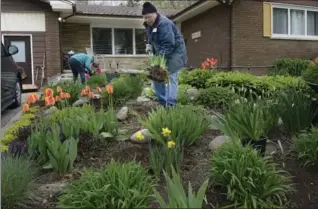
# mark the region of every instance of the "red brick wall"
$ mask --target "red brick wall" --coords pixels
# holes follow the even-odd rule
[[[202,61],[209,57],[213,57],[218,59],[219,65],[224,66],[230,66],[230,12],[230,8],[224,5],[220,5],[205,12],[197,16],[182,23],[181,28],[184,37],[187,41],[187,51],[189,60],[187,64],[194,66],[199,67]],[[197,39],[197,41],[191,38],[191,34],[196,32],[201,30],[201,37]]]

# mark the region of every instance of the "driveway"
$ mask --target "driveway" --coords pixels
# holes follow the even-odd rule
[[[22,105],[21,107],[13,109],[9,109],[5,110],[1,113],[1,132],[3,132],[6,128],[10,126],[17,120],[18,120],[21,114],[22,110]],[[26,102],[27,96],[28,93],[22,93],[22,104]]]

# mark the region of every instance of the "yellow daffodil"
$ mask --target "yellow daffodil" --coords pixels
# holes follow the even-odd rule
[[[169,147],[167,148],[171,148],[175,147],[176,144],[175,141],[168,141],[167,146]]]
[[[171,133],[171,131],[167,128],[162,128],[162,135],[166,137],[170,135]]]
[[[136,133],[136,138],[139,140],[143,140],[144,138],[143,133],[142,135],[141,131],[140,131]]]

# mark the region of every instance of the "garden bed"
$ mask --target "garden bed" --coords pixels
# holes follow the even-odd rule
[[[102,84],[106,80],[92,77],[97,82],[89,81],[96,89],[75,84],[59,84],[44,92],[43,98],[29,94],[28,105],[23,106],[24,114],[22,122],[8,132],[1,147],[9,146],[9,152],[16,151],[21,144],[16,144],[16,149],[10,149],[16,140],[28,146],[22,150],[34,159],[30,165],[35,163],[38,172],[33,179],[36,187],[28,188],[30,192],[19,193],[27,207],[50,208],[71,207],[75,204],[97,208],[97,199],[101,202],[99,207],[128,208],[124,205],[116,206],[111,204],[126,204],[133,208],[149,207],[154,208],[165,208],[157,196],[152,196],[152,189],[156,189],[171,208],[173,203],[167,201],[177,195],[174,200],[179,208],[217,208],[235,203],[241,206],[245,202],[252,208],[266,208],[270,206],[278,208],[296,208],[301,209],[318,207],[317,153],[313,149],[318,131],[310,126],[316,113],[311,107],[311,91],[304,85],[300,85],[294,77],[257,77],[242,73],[218,73],[200,70],[185,73],[180,75],[179,101],[182,105],[172,108],[163,108],[153,100],[141,95],[143,84],[139,76],[115,78],[111,84]],[[207,203],[198,197],[196,206],[190,206],[190,197],[182,197],[175,178],[167,191],[166,183],[170,180],[161,173],[158,177],[155,172],[165,170],[169,176],[173,176],[173,171],[169,169],[168,165],[173,165],[181,179],[184,191],[188,192],[189,181],[196,193],[208,178],[210,183],[205,192]],[[242,136],[256,140],[266,135],[269,139],[265,158],[261,157],[252,146],[242,146]],[[12,174],[5,172],[7,191],[15,191],[14,184],[8,180]],[[4,199],[11,207],[17,200],[12,200],[7,195]],[[105,199],[106,195],[118,202],[114,203]],[[128,174],[131,169],[141,176]],[[153,97],[153,92],[147,91],[146,96]],[[282,174],[276,170],[281,169],[289,173]],[[61,152],[64,142],[68,148]],[[12,172],[22,168],[13,166]],[[277,197],[281,198],[283,204],[279,205]],[[78,198],[76,204],[71,201],[74,197]],[[112,190],[105,189],[107,185],[112,186]],[[45,141],[45,150],[41,147]],[[118,193],[109,193],[115,189]],[[253,197],[257,205],[253,206]],[[183,200],[189,205],[182,205]],[[143,183],[149,181],[150,186]],[[126,182],[125,186],[119,181]],[[129,185],[130,180],[135,184]],[[278,164],[273,166],[272,161]],[[76,196],[80,194],[86,197]]]

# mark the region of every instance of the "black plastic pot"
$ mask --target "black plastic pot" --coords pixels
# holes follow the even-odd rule
[[[118,73],[106,73],[106,78],[108,83],[109,83],[115,78],[121,77],[120,76],[120,74]]]
[[[242,144],[244,147],[249,144],[252,146],[250,147],[252,147],[258,151],[261,156],[265,156],[266,147],[267,141],[267,137],[262,137],[258,140],[252,140],[247,137],[243,137],[242,140]]]
[[[306,82],[309,87],[317,93],[318,93],[318,84],[316,83]]]

